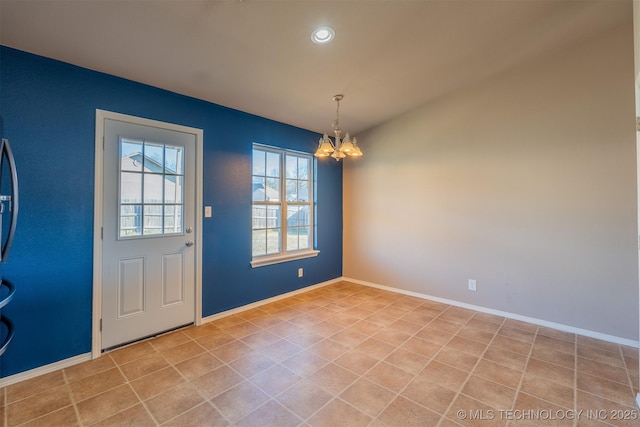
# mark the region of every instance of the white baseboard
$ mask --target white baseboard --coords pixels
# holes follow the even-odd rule
[[[429,295],[401,289],[345,277],[341,279],[353,283],[424,299],[447,304],[480,312],[490,314],[521,321],[562,331],[594,338],[605,341],[637,348],[640,348],[640,341],[636,341],[624,338],[570,326],[508,312],[493,309]]]
[[[338,278],[312,285],[286,293],[252,303],[211,315],[203,318],[202,323],[206,323],[255,308],[303,293],[339,282],[343,280],[343,277]]]
[[[0,379],[0,388],[43,375],[58,370],[70,367],[80,363],[88,361],[92,359],[91,352],[86,353],[46,365],[26,371],[6,377]]]

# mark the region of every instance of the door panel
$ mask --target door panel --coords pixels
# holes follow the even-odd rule
[[[195,322],[195,250],[193,246],[195,221],[195,150],[196,138],[194,134],[114,120],[105,119],[104,126],[103,183],[102,298],[102,350]]]

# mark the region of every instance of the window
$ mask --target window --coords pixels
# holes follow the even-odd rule
[[[119,239],[136,238],[172,234],[181,234],[183,226],[183,184],[184,180],[183,165],[183,147],[125,138],[120,138],[119,145],[120,158],[119,167]]]
[[[313,250],[313,157],[308,154],[254,144],[252,159],[252,266],[256,267],[291,260],[315,256],[320,252]]]

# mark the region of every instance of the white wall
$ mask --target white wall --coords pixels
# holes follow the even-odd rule
[[[454,93],[359,136],[365,156],[356,162],[345,162],[344,197],[344,276],[356,279],[522,315],[638,341],[638,293],[636,164],[634,127],[634,94],[633,31],[631,17],[626,25],[581,44]],[[478,292],[466,290],[468,279],[477,279]]]

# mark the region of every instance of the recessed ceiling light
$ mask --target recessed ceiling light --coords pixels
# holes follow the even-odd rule
[[[331,41],[335,37],[335,32],[333,28],[328,26],[317,27],[312,33],[311,36],[312,41],[317,44],[325,44]]]

